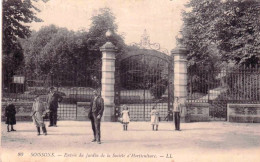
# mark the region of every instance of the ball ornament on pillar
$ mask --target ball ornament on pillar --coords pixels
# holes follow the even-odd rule
[[[177,45],[176,48],[171,51],[171,55],[173,56],[177,54],[178,55],[187,55],[189,51],[187,50],[186,49],[183,45],[183,44],[177,41]],[[183,38],[182,31],[179,31],[179,33],[176,37],[178,40],[182,40]]]
[[[112,36],[112,32],[109,28],[105,34],[106,37],[109,38]]]

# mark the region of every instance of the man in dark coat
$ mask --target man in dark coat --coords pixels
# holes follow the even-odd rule
[[[175,120],[175,130],[180,131],[180,115],[182,112],[182,107],[180,102],[179,101],[179,97],[175,97],[173,109]]]
[[[14,124],[15,126],[16,122],[16,117],[15,119],[16,110],[14,104],[11,103],[10,100],[8,100],[7,105],[5,109],[5,113],[6,121],[5,123],[7,124],[7,132],[10,132],[9,127],[10,124],[11,126],[11,131],[16,131],[13,127]]]
[[[98,142],[96,143],[101,144],[100,137],[101,132],[100,131],[100,127],[101,119],[103,114],[104,108],[104,101],[102,97],[100,96],[100,92],[98,90],[94,90],[93,93],[94,93],[94,97],[91,102],[90,109],[88,116],[91,121],[92,128],[94,136],[94,140],[93,138],[92,142]]]
[[[61,102],[63,98],[62,97],[62,96],[55,92],[54,91],[54,87],[51,87],[50,89],[50,93],[48,95],[47,100],[47,104],[49,111],[50,122],[49,127],[53,126],[57,127],[57,114],[58,106],[58,102]]]

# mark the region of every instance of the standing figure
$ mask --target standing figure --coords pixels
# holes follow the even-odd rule
[[[50,93],[48,94],[47,101],[47,105],[50,113],[49,114],[50,118],[50,122],[49,127],[53,126],[57,127],[57,114],[58,106],[58,102],[61,102],[63,98],[62,97],[62,96],[55,92],[54,91],[54,87],[51,87],[50,89]]]
[[[155,125],[156,127],[156,131],[158,131],[159,119],[159,112],[156,108],[156,107],[155,105],[152,109],[151,113],[150,113],[151,115],[151,119],[152,129],[155,130],[154,127]]]
[[[13,127],[14,124],[15,126],[16,122],[16,117],[15,119],[16,110],[14,104],[10,102],[12,101],[8,100],[7,103],[7,107],[6,105],[5,112],[6,122],[5,122],[7,125],[7,132],[10,132],[9,127],[10,124],[11,126],[11,131],[16,131]]]
[[[101,118],[103,114],[104,108],[104,101],[102,97],[100,96],[100,92],[98,90],[94,90],[93,93],[94,93],[94,97],[91,102],[90,109],[88,116],[91,121],[92,128],[94,136],[94,140],[93,138],[92,142],[98,142],[96,143],[101,144],[100,137],[101,139],[101,133],[100,128],[101,122]]]
[[[173,112],[174,110],[175,125],[175,130],[181,131],[180,130],[180,113],[182,113],[182,110],[181,105],[179,101],[179,98],[177,97],[175,97],[174,103],[174,107]]]
[[[40,101],[40,97],[38,96],[36,96],[35,101],[33,104],[32,110],[32,114],[31,114],[33,121],[33,122],[37,128],[38,135],[40,135],[40,127],[42,127],[42,132],[43,130],[44,135],[47,135],[47,131],[44,123],[43,117],[44,117],[46,112],[44,106],[43,102]]]
[[[127,131],[127,128],[130,121],[130,114],[127,106],[125,105],[123,105],[123,111],[121,113],[122,118],[123,130],[126,131]]]

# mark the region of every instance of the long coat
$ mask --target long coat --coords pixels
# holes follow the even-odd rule
[[[99,95],[96,99],[96,101],[94,97],[91,101],[90,108],[90,110],[88,115],[89,119],[92,115],[92,113],[96,116],[100,115],[100,117],[102,117],[104,109],[104,101],[102,97],[100,96]]]
[[[45,114],[45,110],[43,102],[38,101],[40,102],[35,102],[33,103],[32,112],[32,116],[33,122],[37,127],[41,127],[45,126],[44,121],[42,116]]]
[[[61,102],[63,98],[62,97],[62,96],[57,93],[54,92],[53,94],[49,93],[47,97],[47,106],[49,110],[53,111],[57,111],[58,106],[58,102]]]
[[[15,116],[16,112],[15,106],[12,104],[8,104],[5,109],[5,113],[6,121],[5,123],[7,124],[11,124],[12,125],[16,124],[16,120]]]

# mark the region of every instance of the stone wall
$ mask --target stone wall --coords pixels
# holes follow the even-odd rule
[[[14,106],[15,104],[16,112],[16,120],[19,121],[32,121],[32,119],[30,115],[32,108],[33,102],[13,102]],[[4,117],[5,112],[5,108],[7,105],[7,103],[6,102],[2,102],[2,107],[1,112],[2,110],[2,116],[1,120],[4,121],[5,121],[5,115]]]
[[[89,119],[88,120],[88,115],[90,108],[90,102],[77,102],[77,120],[80,121],[88,121]]]
[[[209,121],[209,106],[211,106],[207,103],[188,103],[186,104],[187,108],[187,112],[188,116],[190,122],[194,122]]]
[[[19,121],[32,121],[32,117],[30,116],[32,108],[33,102],[13,102],[14,106],[15,104],[16,112],[16,120]],[[90,107],[90,102],[77,102],[77,119],[75,120],[84,121],[88,121],[88,114]],[[6,102],[2,102],[2,116],[1,121],[5,121],[5,115],[4,117],[5,112],[5,108],[7,105],[7,103]]]
[[[260,123],[260,104],[228,104],[227,109],[227,121],[230,122],[248,123]]]

